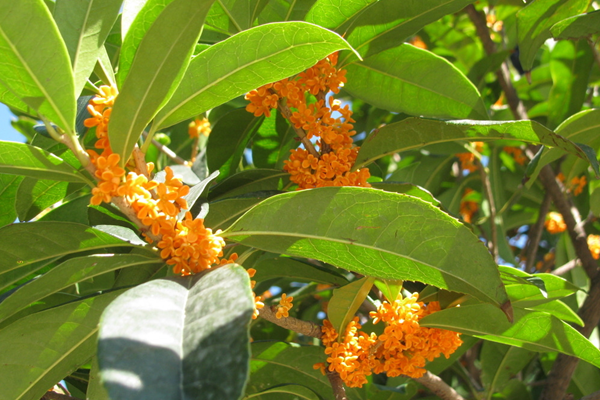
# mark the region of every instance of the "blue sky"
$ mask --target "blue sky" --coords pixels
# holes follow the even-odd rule
[[[10,123],[11,119],[15,119],[15,116],[9,111],[8,107],[0,103],[0,140],[9,141],[13,141],[24,142],[26,138],[13,128]]]

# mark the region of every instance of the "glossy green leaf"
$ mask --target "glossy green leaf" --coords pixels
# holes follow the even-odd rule
[[[553,85],[549,95],[548,104],[548,119],[547,126],[552,129],[556,127],[566,119],[572,115],[580,111],[587,95],[588,83],[594,61],[592,49],[585,40],[580,40],[575,42],[567,41],[561,41],[556,44],[551,53],[550,67],[553,80]]]
[[[110,400],[105,388],[100,379],[98,361],[96,356],[94,356],[91,363],[91,367],[89,375],[89,381],[88,388],[86,394],[86,399],[101,400]]]
[[[231,111],[218,120],[212,129],[207,145],[207,163],[210,171],[219,170],[220,172],[219,179],[221,180],[234,173],[238,167],[243,156],[245,149],[262,122],[264,117],[256,117],[242,108],[238,108]]]
[[[492,399],[492,395],[497,391],[500,391],[507,384],[510,379],[524,368],[531,360],[535,356],[535,352],[520,348],[487,341],[483,343],[481,350],[482,382],[488,391],[487,399]]]
[[[321,397],[317,395],[314,391],[306,387],[291,383],[276,386],[253,395],[244,397],[243,399],[251,399],[253,398],[260,399],[263,397],[261,396],[276,395],[278,398],[283,399],[285,395],[290,395],[293,399],[310,400],[321,400]]]
[[[547,312],[532,311],[514,307],[514,323],[510,324],[504,317],[501,311],[489,304],[477,304],[451,308],[431,314],[420,321],[421,326],[440,328],[464,333],[492,341],[511,345],[539,352],[558,351],[568,355],[574,356],[600,367],[600,350],[573,328]]]
[[[17,193],[16,206],[17,211],[20,221],[27,221],[32,219],[47,208],[62,200],[68,195],[82,188],[84,184],[76,183],[72,183],[56,181],[38,180],[31,178],[25,178],[20,185]]]
[[[189,63],[192,52],[198,40],[208,8],[212,5],[212,0],[204,1],[199,4],[196,0],[173,0],[158,16],[141,41],[129,71],[114,105],[109,124],[109,134],[112,150],[121,156],[121,165],[126,162],[142,132],[161,108],[169,99],[179,84]]]
[[[401,44],[410,36],[421,30],[424,26],[439,19],[445,15],[459,11],[473,1],[467,0],[433,0],[425,2],[419,1],[403,2],[401,8],[396,0],[381,0],[374,3],[347,23],[338,28],[339,32],[344,32],[349,43],[365,58]],[[348,53],[340,65],[345,66],[346,62],[356,58]]]
[[[57,0],[54,12],[54,17],[68,51],[73,69],[75,92],[75,96],[78,96],[94,68],[100,51],[104,49],[104,42],[117,18],[123,0]]]
[[[22,143],[0,141],[0,173],[20,175],[32,177],[38,179],[46,179],[70,182],[86,182],[85,178],[72,166],[60,158],[37,147]]]
[[[517,13],[517,21],[518,43],[520,52],[519,57],[522,66],[525,71],[531,70],[538,50],[543,43],[552,36],[549,29],[556,23],[569,17],[582,13],[587,9],[589,0],[545,0],[530,3]]]
[[[556,133],[576,143],[583,143],[595,149],[600,149],[600,109],[588,109],[580,112],[572,116],[565,121],[556,129]],[[535,171],[531,176],[533,181],[538,175],[541,168],[553,161],[561,157],[565,154],[564,150],[560,148],[545,148]],[[569,180],[579,173],[587,168],[587,161],[575,159],[571,155],[567,155],[565,161],[560,168],[570,167],[565,170],[565,177]]]
[[[347,82],[344,87],[349,93],[377,107],[391,111],[430,117],[454,118],[488,119],[486,108],[477,89],[470,80],[447,60],[429,51],[420,49],[409,44],[404,44],[347,66]]]
[[[121,88],[131,68],[137,51],[142,41],[152,25],[156,20],[160,14],[173,0],[138,0],[134,1],[124,1],[122,24],[122,32],[123,42],[121,46],[119,57],[119,71],[117,75],[117,81],[119,88]]]
[[[109,293],[53,308],[22,318],[0,331],[0,352],[7,361],[0,363],[0,383],[4,398],[18,400],[38,400],[56,383],[88,361],[95,351],[99,318],[104,309],[120,292]]]
[[[336,31],[342,26],[365,10],[367,7],[376,2],[376,0],[317,0],[305,16],[305,21],[313,23],[332,30]]]
[[[554,300],[552,301],[528,307],[530,309],[550,313],[556,317],[564,321],[571,322],[583,327],[584,323],[577,313],[564,303],[559,300]]]
[[[375,278],[369,277],[363,277],[344,286],[334,290],[327,307],[327,316],[334,328],[339,333],[338,341],[341,341],[344,336],[341,332],[345,332],[347,324],[351,321],[367,296],[373,285]]]
[[[103,254],[72,258],[55,267],[45,274],[23,286],[3,301],[0,305],[0,321],[4,320],[30,304],[70,286],[101,274],[123,268],[153,263],[164,264],[163,260],[156,258],[151,258],[139,255],[129,254],[116,255],[112,254]]]
[[[242,267],[232,265],[223,267],[204,275],[155,280],[136,287],[123,294],[106,309],[100,325],[98,355],[102,379],[111,398],[115,400],[205,398],[237,399],[241,396],[248,373],[248,362],[250,357],[248,327],[254,308],[248,275]]]
[[[600,369],[597,368],[588,363],[584,362],[579,362],[573,375],[572,382],[579,388],[583,395],[589,395],[600,390]]]
[[[599,217],[600,217],[600,187],[596,187],[590,196],[590,210],[593,214],[594,216]]]
[[[0,242],[4,244],[0,250],[0,273],[11,271],[28,265],[32,263],[83,251],[121,246],[130,247],[131,245],[110,235],[81,224],[62,222],[34,222],[9,225],[0,229]],[[27,246],[22,245],[27,242]]]
[[[292,258],[278,256],[280,257],[268,258],[258,261],[253,267],[258,271],[254,277],[258,282],[278,277],[284,277],[290,279],[297,279],[303,281],[313,282],[325,284],[331,284],[340,286],[348,284],[347,279],[343,277],[312,265]]]
[[[401,293],[403,285],[403,281],[399,280],[392,280],[386,279],[388,280],[377,279],[374,283],[377,288],[381,291],[387,301],[391,303],[395,301]]]
[[[24,178],[20,176],[0,174],[0,227],[15,222],[17,215],[15,204],[18,189],[21,182]]]
[[[102,46],[98,53],[98,57],[97,62],[94,68],[94,73],[107,85],[116,86],[116,82],[114,70],[113,68],[105,46]]]
[[[157,130],[166,127],[195,116],[265,84],[287,78],[312,66],[318,61],[339,49],[352,49],[339,35],[315,25],[303,22],[284,22],[259,26],[237,34],[207,49],[193,59],[184,78],[171,99],[156,117]]]
[[[31,275],[40,270],[47,267],[51,267],[61,257],[56,257],[38,262],[32,263],[27,266],[0,273],[0,291],[3,291],[10,286],[15,284]]]
[[[205,219],[205,225],[212,228],[214,230],[226,228],[245,212],[266,198],[279,193],[278,191],[273,191],[269,192],[258,192],[243,196],[223,199],[212,203],[210,203],[210,209]]]
[[[574,143],[556,134],[539,123],[530,120],[501,122],[491,121],[444,121],[415,118],[408,118],[399,122],[390,124],[375,130],[365,139],[358,154],[355,168],[360,168],[388,154],[420,148],[427,144],[457,141],[472,141],[510,139],[560,148],[580,158],[589,160],[588,156]]]
[[[523,308],[537,305],[568,296],[580,290],[580,288],[563,278],[552,274],[542,273],[531,275],[512,267],[499,266],[506,290],[512,303]],[[532,283],[534,279],[540,281],[538,285]],[[514,279],[514,276],[526,279]],[[507,276],[506,273],[514,275],[513,277]]]
[[[2,103],[13,109],[26,114],[33,115],[37,115],[36,111],[32,109],[17,96],[13,91],[3,84],[0,79],[0,103]]]
[[[0,71],[0,83],[7,87],[27,105],[68,132],[74,132],[76,107],[75,100],[73,77],[67,50],[51,15],[41,0],[22,0],[18,1],[2,0],[0,4]]]
[[[37,220],[40,221],[55,221],[70,222],[89,225],[88,211],[88,207],[90,203],[91,193],[74,199],[54,208]]]
[[[331,187],[283,194],[271,197],[250,210],[223,233],[222,236],[245,245],[269,251],[322,260],[336,266],[376,278],[419,281],[450,290],[470,294],[483,301],[510,308],[507,296],[499,277],[496,266],[486,248],[470,230],[431,204],[414,197],[365,188],[346,187],[340,188]],[[379,205],[375,212],[372,208],[373,204]]]
[[[600,33],[600,10],[596,10],[585,14],[582,14],[571,17],[558,22],[550,28],[552,36],[556,39],[577,39]]]

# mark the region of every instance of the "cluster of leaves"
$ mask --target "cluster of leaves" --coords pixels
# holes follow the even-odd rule
[[[537,398],[541,385],[527,385],[545,379],[558,352],[581,359],[568,389],[578,397],[600,390],[600,349],[570,324],[595,329],[577,315],[593,278],[577,265],[562,277],[552,274],[553,264],[540,273],[523,259],[526,249],[532,263],[553,252],[558,266],[578,258],[567,232],[533,241],[535,223],[546,216],[548,192],[537,177],[546,164],[562,171],[567,180],[584,175],[590,183],[574,201],[589,234],[600,233],[600,190],[596,153],[600,148],[600,74],[597,45],[600,14],[588,0],[483,1],[474,6],[472,0],[253,0],[18,0],[0,0],[0,98],[18,117],[12,125],[27,137],[27,143],[0,143],[0,399],[37,399],[63,378],[72,396],[93,399],[257,398],[262,399],[332,399],[330,382],[311,366],[326,359],[317,341],[259,318],[250,324],[254,304],[248,276],[243,267],[257,269],[255,293],[276,295],[279,289],[295,297],[291,316],[320,324],[325,314],[340,332],[357,312],[365,316],[377,301],[394,298],[403,289],[420,292],[420,301],[440,301],[443,310],[423,318],[421,325],[461,332],[464,343],[451,358],[434,360],[425,368],[449,381],[463,396],[515,399]],[[239,263],[189,277],[173,277],[157,251],[142,240],[137,226],[114,205],[89,206],[94,177],[89,173],[84,149],[93,147],[94,136],[84,126],[87,102],[101,83],[119,87],[109,125],[110,146],[124,164],[138,143],[162,171],[168,164],[192,188],[187,198],[192,214],[229,241],[228,251],[240,254]],[[347,82],[339,97],[352,105],[360,150],[354,168],[370,168],[372,188],[333,187],[295,192],[281,166],[298,142],[287,120],[278,113],[257,117],[247,112],[243,95],[253,89],[297,74],[339,50],[339,67],[347,70]],[[417,382],[375,375],[365,387],[346,390],[348,399],[409,399],[418,392]],[[520,121],[493,72],[507,67],[508,57],[529,73],[509,79],[530,119]],[[466,174],[455,154],[470,151],[473,140],[485,143],[478,171]],[[188,135],[188,123],[205,112],[213,127],[209,138],[193,141]],[[467,187],[481,207],[470,225],[460,221],[460,204]],[[516,163],[505,148],[543,145],[527,167]],[[480,31],[482,10],[487,13],[494,45],[503,50],[490,54]],[[172,152],[160,150],[153,136],[168,144]],[[176,163],[196,155],[193,164]]]

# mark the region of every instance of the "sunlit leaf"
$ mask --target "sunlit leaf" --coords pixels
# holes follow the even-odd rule
[[[340,288],[334,290],[331,298],[328,304],[327,311],[328,318],[334,328],[339,334],[338,341],[343,340],[345,330],[347,325],[353,318],[367,296],[373,285],[375,279],[371,277],[364,277],[348,284]]]
[[[552,35],[555,39],[575,39],[600,33],[600,10],[596,10],[588,13],[574,16],[563,20],[557,23],[550,28]]]

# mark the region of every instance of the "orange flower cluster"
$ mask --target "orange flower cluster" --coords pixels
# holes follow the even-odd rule
[[[89,128],[96,127],[96,134],[97,140],[95,144],[96,148],[102,150],[101,155],[93,150],[87,150],[92,163],[95,165],[96,169],[95,175],[98,180],[98,186],[92,189],[91,205],[100,205],[103,201],[109,203],[113,196],[118,196],[117,191],[126,171],[122,168],[118,166],[120,159],[119,155],[113,153],[110,147],[108,136],[108,126],[113,105],[118,93],[116,87],[106,86],[100,86],[100,93],[90,100],[90,103],[87,108],[92,118],[84,120],[84,126]]]
[[[92,150],[88,150],[92,162],[97,168],[95,174],[98,180],[98,186],[92,190],[91,204],[98,205],[103,202],[109,203],[113,197],[124,196],[140,221],[149,228],[153,235],[163,237],[156,245],[161,251],[160,255],[169,265],[173,265],[173,272],[184,275],[201,272],[215,264],[234,262],[238,255],[234,254],[230,260],[221,260],[224,240],[205,227],[203,219],[193,219],[190,212],[186,212],[184,218],[179,217],[180,212],[189,208],[184,196],[188,194],[190,188],[179,179],[174,177],[173,171],[168,167],[165,168],[166,175],[164,181],[148,180],[145,174],[129,172],[125,178],[126,171],[118,165],[120,158],[118,154],[112,153],[107,130],[111,112],[117,92],[115,88],[102,86],[98,95],[91,100],[88,109],[92,117],[84,121],[86,127],[96,127],[97,140],[95,147],[103,150],[101,155]],[[149,162],[146,167],[148,175],[155,166]],[[147,237],[148,242],[153,242]]]
[[[201,118],[195,118],[195,120],[189,123],[188,132],[190,138],[198,138],[201,134],[207,137],[211,134],[211,127],[210,123],[207,118],[199,119]]]
[[[545,222],[545,226],[549,233],[554,234],[564,232],[567,228],[565,223],[561,214],[557,212],[550,212],[547,216]]]
[[[591,253],[592,253],[593,258],[597,260],[600,259],[600,235],[596,235],[590,234],[587,238],[587,243]]]
[[[459,159],[461,166],[461,170],[466,170],[470,172],[475,172],[478,168],[475,162],[476,158],[475,154],[471,152],[466,152],[462,153],[455,154]],[[483,152],[484,148],[484,143],[479,141],[480,142],[473,142],[476,151],[479,153]]]
[[[570,183],[571,190],[574,196],[577,196],[583,192],[583,188],[585,187],[587,183],[587,179],[585,175],[584,174],[581,178],[577,177],[572,178],[572,179]]]
[[[460,210],[459,212],[464,221],[471,224],[473,214],[478,211],[479,206],[478,202],[464,199],[471,193],[475,191],[469,188],[465,188],[460,205]]]
[[[544,269],[549,269],[553,263],[555,258],[555,257],[554,253],[550,252],[546,254],[545,254],[543,258],[543,260],[538,261],[535,266],[537,271],[540,271]]]
[[[524,165],[527,161],[527,157],[524,155],[523,150],[517,147],[513,147],[507,146],[503,148],[504,152],[505,152],[513,157],[515,161],[516,162],[520,165]]]
[[[359,148],[353,146],[352,134],[354,136],[352,113],[348,105],[341,107],[340,102],[330,97],[327,102],[324,97],[329,90],[337,94],[341,85],[346,81],[345,70],[336,69],[337,53],[334,53],[311,68],[301,73],[295,78],[287,78],[275,83],[270,83],[248,93],[245,98],[251,102],[245,108],[256,116],[264,115],[269,116],[272,109],[283,103],[285,107],[290,109],[289,121],[296,129],[303,131],[307,139],[318,138],[316,144],[320,150],[320,154],[317,158],[305,149],[299,148],[291,151],[290,159],[284,162],[284,169],[290,173],[290,180],[298,185],[300,189],[330,186],[370,186],[366,181],[370,175],[368,169],[351,171],[357,156]],[[309,103],[310,95],[315,96],[316,102]],[[340,116],[334,118],[333,114],[337,112]]]
[[[424,368],[426,360],[431,361],[443,354],[447,358],[462,344],[459,333],[441,329],[421,327],[418,320],[441,309],[438,302],[432,302],[425,306],[423,302],[418,302],[418,294],[414,293],[404,299],[400,296],[393,303],[383,302],[376,311],[369,313],[375,324],[381,321],[387,324],[383,334],[378,337],[375,333],[367,334],[359,331],[358,317],[348,324],[343,340],[337,341],[338,335],[329,321],[324,320],[322,341],[326,348],[328,367],[330,371],[337,371],[348,387],[360,387],[367,382],[366,376],[384,372],[391,377],[406,375],[413,378],[419,378],[426,372]],[[323,370],[324,365],[320,363],[314,366]]]

